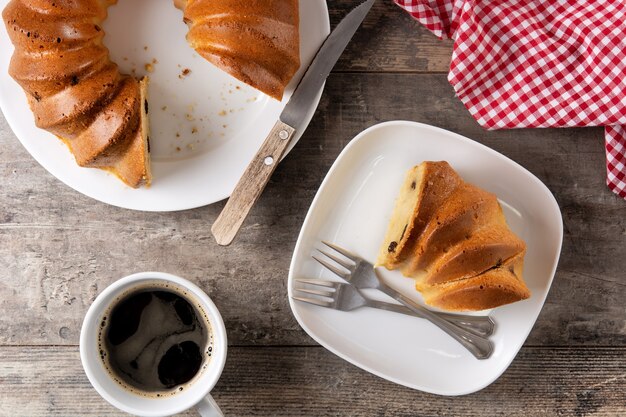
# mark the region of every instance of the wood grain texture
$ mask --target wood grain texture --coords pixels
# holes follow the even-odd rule
[[[623,263],[626,258],[626,202],[610,192],[604,184],[605,164],[602,129],[531,129],[487,132],[480,128],[456,98],[446,79],[453,41],[439,40],[389,0],[378,0],[330,76],[320,106],[302,139],[276,170],[234,244],[226,249],[215,244],[209,229],[225,203],[178,213],[142,213],[111,207],[77,193],[51,176],[22,148],[4,120],[0,117],[0,408],[0,416],[83,416],[120,415],[97,395],[82,372],[76,346],[83,316],[96,295],[117,278],[137,271],[160,270],[188,277],[208,292],[222,311],[231,343],[225,373],[213,393],[229,416],[486,416],[626,416],[626,286]],[[407,389],[368,374],[320,348],[301,329],[291,314],[286,297],[286,278],[291,254],[301,225],[317,189],[337,155],[358,132],[378,122],[397,119],[412,120],[436,125],[475,139],[515,160],[540,178],[555,195],[563,213],[565,235],[560,265],[543,310],[523,349],[503,376],[483,391],[465,397],[443,398]],[[356,4],[355,0],[328,1],[333,27]]]
[[[523,348],[511,366],[499,380],[480,392],[462,397],[442,397],[413,390],[385,381],[345,362],[322,348],[282,347],[231,348],[222,377],[213,391],[213,396],[227,416],[390,416],[497,416],[577,416],[581,417],[622,416],[626,414],[626,348],[589,348],[569,349],[547,348]],[[15,416],[28,417],[57,415],[112,416],[123,415],[102,399],[90,385],[81,368],[77,347],[52,347],[4,348],[0,357],[0,416]]]
[[[246,169],[211,228],[212,233],[219,245],[226,246],[231,243],[240,229],[249,212],[262,193],[290,143],[296,129],[278,120]]]
[[[380,0],[375,3],[361,26],[335,67],[334,72],[383,72],[407,73],[448,72],[453,43],[450,39],[440,40],[390,0]],[[334,0],[328,2],[331,24],[333,28],[359,1],[355,0]]]
[[[319,108],[304,136],[277,169],[234,244],[224,249],[214,243],[209,229],[224,203],[178,213],[141,213],[107,206],[81,195],[51,177],[24,150],[0,118],[0,174],[4,180],[0,192],[0,309],[17,314],[0,316],[0,344],[76,344],[83,315],[96,294],[119,277],[142,270],[160,270],[177,274],[195,281],[214,297],[222,312],[234,345],[313,345],[291,315],[286,297],[286,278],[291,254],[301,225],[315,193],[334,159],[355,134],[377,122],[395,119],[414,120],[446,128],[484,143],[518,162],[540,178],[555,195],[563,212],[565,237],[559,268],[547,302],[527,343],[534,345],[626,345],[626,285],[623,280],[623,260],[626,256],[626,202],[610,192],[604,184],[605,167],[602,128],[571,129],[530,129],[486,132],[475,123],[455,97],[443,74],[346,74],[331,74]]]

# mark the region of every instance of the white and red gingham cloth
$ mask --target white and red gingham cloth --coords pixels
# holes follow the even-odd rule
[[[455,40],[448,79],[457,95],[480,125],[488,129],[539,127],[605,126],[605,135],[607,170],[607,186],[617,194],[626,199],[626,79],[626,0],[393,0],[441,39],[447,37]]]

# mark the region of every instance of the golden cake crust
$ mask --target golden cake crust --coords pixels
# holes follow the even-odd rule
[[[299,7],[298,0],[176,0],[174,4],[184,12],[184,20],[189,26],[187,37],[189,44],[204,58],[241,81],[278,100],[282,99],[285,88],[300,66],[299,15]]]
[[[494,267],[483,273],[467,279],[458,280],[433,286],[424,287],[421,291],[425,301],[429,305],[450,311],[475,311],[494,308],[529,298],[531,294],[522,279],[523,257],[525,252],[521,252],[504,264]]]
[[[460,241],[451,246],[430,264],[426,275],[423,281],[424,285],[434,285],[472,277],[480,274],[496,266],[503,264],[525,250],[525,244],[505,226],[497,225],[486,227],[471,235],[466,239]]]
[[[107,48],[102,43],[104,32],[100,26],[107,15],[107,7],[116,2],[101,0],[57,0],[53,1],[35,0],[13,0],[4,8],[2,16],[15,49],[9,68],[9,73],[25,91],[37,126],[54,134],[66,143],[80,166],[105,169],[115,174],[132,188],[150,184],[149,153],[135,143],[139,137],[146,143],[148,126],[145,114],[142,110],[147,80],[139,80],[120,73],[116,65],[110,60]]]

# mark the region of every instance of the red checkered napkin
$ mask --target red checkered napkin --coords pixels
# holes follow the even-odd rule
[[[457,95],[480,125],[488,129],[539,127],[605,126],[607,170],[607,186],[621,197],[626,198],[626,128],[626,55],[626,1],[620,0],[393,0],[440,38],[447,37],[455,39],[448,79]]]

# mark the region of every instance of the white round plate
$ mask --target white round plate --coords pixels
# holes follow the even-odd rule
[[[270,98],[228,75],[200,57],[186,42],[187,27],[182,20],[182,12],[175,8],[172,1],[124,0],[109,8],[109,16],[104,25],[106,33],[104,43],[109,47],[111,56],[123,72],[149,76],[149,109],[153,183],[150,188],[134,189],[126,186],[114,176],[101,170],[78,167],[65,145],[51,134],[36,127],[23,90],[8,76],[8,68],[13,49],[4,24],[0,24],[0,106],[9,124],[25,148],[50,173],[79,192],[106,203],[125,208],[148,211],[170,211],[188,209],[210,204],[228,197],[250,161],[276,121],[302,75],[330,30],[327,6],[324,0],[300,0],[301,68],[287,88],[282,103]],[[313,115],[322,93],[322,88],[308,111],[305,127]],[[4,9],[9,0],[0,0],[0,8]],[[295,136],[291,146],[300,138],[301,130]],[[191,71],[183,75],[185,68]]]
[[[482,389],[497,379],[507,368],[526,339],[542,308],[556,270],[562,242],[562,218],[556,201],[545,185],[521,166],[495,151],[469,139],[439,128],[412,122],[395,121],[380,124],[363,131],[345,148],[331,168],[320,188],[307,215],[297,242],[290,268],[288,287],[292,311],[301,326],[311,337],[335,354],[371,373],[405,386],[440,395],[463,395]],[[322,240],[333,242],[373,262],[376,257],[390,218],[394,202],[407,170],[425,160],[447,160],[465,180],[496,194],[500,200],[511,229],[528,243],[523,275],[533,295],[527,300],[494,309],[490,313],[496,322],[496,331],[492,337],[495,347],[493,355],[487,360],[477,360],[457,342],[425,320],[370,308],[362,308],[347,313],[291,300],[297,278],[337,279],[311,258]],[[417,302],[423,304],[410,279],[379,267],[379,272],[386,282]],[[370,296],[385,299],[380,293],[370,292]]]

